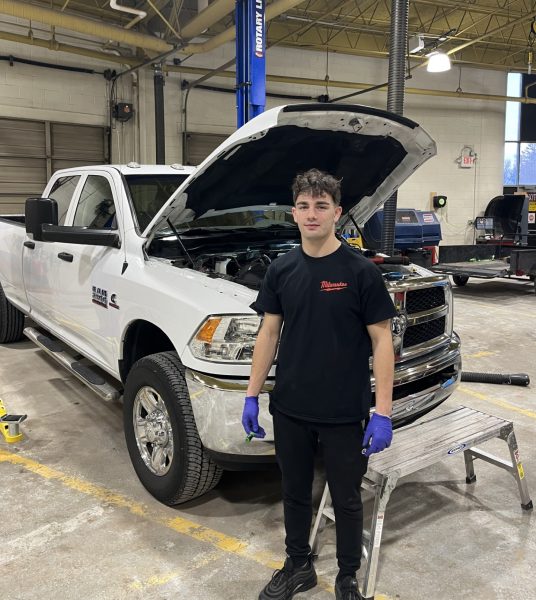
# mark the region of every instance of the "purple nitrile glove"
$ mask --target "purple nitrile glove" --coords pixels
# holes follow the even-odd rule
[[[391,419],[387,416],[373,413],[365,431],[363,441],[363,448],[367,449],[362,453],[367,457],[372,454],[380,452],[384,450],[390,446],[393,436]]]
[[[259,426],[258,421],[259,408],[258,401],[258,397],[252,396],[246,397],[242,416],[242,424],[247,435],[248,434],[253,433],[256,438],[264,438],[266,434],[263,428]]]

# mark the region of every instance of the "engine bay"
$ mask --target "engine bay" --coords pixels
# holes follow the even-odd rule
[[[181,255],[177,257],[176,239],[172,245],[167,242],[159,244],[158,251],[151,254],[170,259],[172,265],[181,268],[191,268],[212,278],[219,278],[234,282],[255,290],[259,289],[269,266],[276,259],[299,245],[299,241],[294,239],[288,240],[242,240],[235,238],[224,243],[220,240],[204,240],[204,243],[194,243],[185,236],[182,240],[184,244]],[[415,265],[396,264],[396,260],[390,259],[384,265],[382,256],[373,251],[353,248],[374,262],[382,273],[386,281],[396,281],[428,275]],[[347,242],[342,238],[341,243]]]
[[[269,246],[257,248],[247,248],[246,250],[229,252],[214,252],[206,251],[193,256],[191,267],[195,270],[214,278],[223,278],[256,290],[260,289],[262,281],[270,264],[277,258],[298,245],[294,243],[279,244],[274,248]],[[172,262],[176,266],[186,266],[185,260],[181,258]]]

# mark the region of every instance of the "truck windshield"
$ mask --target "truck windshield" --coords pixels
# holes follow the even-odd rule
[[[185,232],[189,230],[204,229],[215,229],[219,230],[226,229],[255,228],[264,228],[274,226],[278,226],[295,225],[292,215],[290,206],[274,205],[268,205],[266,206],[255,206],[224,210],[209,210],[200,217],[188,222],[182,223],[177,227],[181,232]]]
[[[172,174],[167,175],[161,174],[146,174],[142,175],[125,175],[140,230],[143,231],[163,205],[188,176],[187,174],[176,175]]]

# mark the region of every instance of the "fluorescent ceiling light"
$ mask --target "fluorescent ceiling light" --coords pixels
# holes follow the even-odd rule
[[[450,70],[451,66],[450,59],[448,55],[442,52],[438,51],[434,51],[428,55],[427,72],[442,72]]]

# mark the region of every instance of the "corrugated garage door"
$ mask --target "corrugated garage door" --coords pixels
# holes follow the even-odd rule
[[[26,198],[40,195],[52,173],[58,169],[81,165],[106,163],[107,148],[106,129],[100,127],[0,118],[0,214],[14,214],[23,212]]]
[[[24,201],[27,197],[40,195],[47,181],[47,172],[45,122],[40,122],[5,119],[0,119],[0,214],[11,214],[23,212]]]
[[[106,158],[107,152],[107,139],[105,133],[105,128],[100,127],[55,123],[51,123],[52,165],[52,172],[61,169],[83,165],[104,164],[108,162]]]
[[[224,135],[200,133],[187,133],[186,157],[185,164],[197,166],[216,148],[228,137]]]

